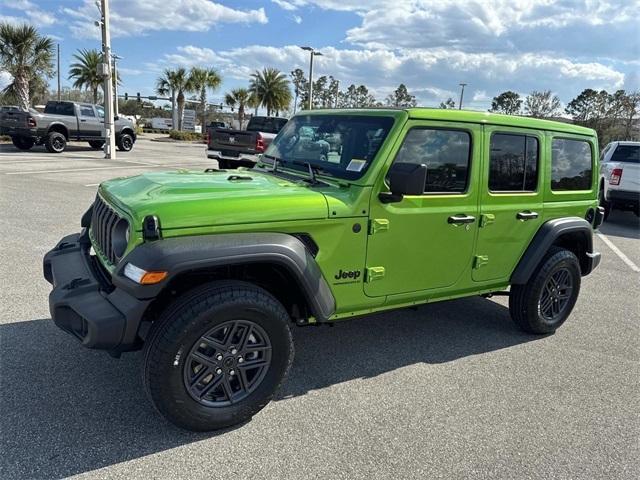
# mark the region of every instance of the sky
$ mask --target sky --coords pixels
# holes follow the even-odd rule
[[[525,95],[533,90],[552,90],[565,104],[586,88],[640,90],[640,0],[391,0],[111,0],[112,51],[122,57],[118,64],[122,82],[118,93],[152,95],[156,78],[163,69],[178,66],[206,66],[216,68],[224,80],[220,89],[209,94],[210,100],[218,103],[231,88],[247,85],[251,73],[268,65],[288,73],[298,67],[308,72],[309,54],[298,47],[310,45],[324,54],[314,62],[314,77],[333,74],[343,88],[351,84],[365,84],[378,99],[383,99],[403,82],[422,106],[436,106],[449,97],[458,100],[460,82],[466,83],[464,107],[481,110],[489,108],[492,97],[508,89]],[[77,49],[101,48],[99,29],[92,24],[99,16],[94,0],[0,0],[0,21],[32,23],[61,45],[62,86],[71,85],[66,73]],[[0,72],[0,88],[8,75]]]

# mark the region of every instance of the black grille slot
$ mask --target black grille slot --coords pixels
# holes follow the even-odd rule
[[[116,224],[120,218],[114,210],[106,204],[102,198],[98,195],[95,200],[91,225],[91,232],[94,242],[94,248],[107,258],[111,263],[115,264],[117,259],[113,250],[112,241],[112,231]]]

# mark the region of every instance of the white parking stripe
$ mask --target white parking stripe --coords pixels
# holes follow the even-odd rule
[[[104,167],[94,167],[71,169],[45,170],[20,171],[16,172],[6,172],[5,175],[25,175],[34,174],[57,173],[84,172],[87,171],[108,170],[129,169],[138,168],[136,169],[153,168],[162,168],[169,169],[204,166],[210,166],[211,162],[201,162],[203,163],[170,165],[154,164],[142,164],[127,166],[120,166],[116,165]]]
[[[617,256],[635,272],[640,273],[640,268],[631,260],[605,235],[601,233],[597,233],[597,235]]]

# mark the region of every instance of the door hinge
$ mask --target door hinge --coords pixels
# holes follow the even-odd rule
[[[482,214],[481,217],[480,222],[480,226],[481,228],[491,224],[495,222],[495,215],[493,214]]]
[[[377,266],[379,267],[368,267],[366,270],[366,283],[370,283],[376,280],[382,279],[385,275],[385,268],[381,266]]]
[[[371,219],[369,222],[369,235],[373,235],[373,234],[389,230],[389,219]]]
[[[476,255],[474,258],[474,269],[478,269],[483,266],[489,263],[489,259],[488,255]]]

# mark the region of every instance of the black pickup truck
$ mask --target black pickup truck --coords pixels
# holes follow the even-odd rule
[[[245,130],[238,130],[223,128],[209,127],[207,145],[208,143],[207,157],[217,160],[220,169],[236,168],[240,166],[252,167],[257,163],[259,154],[263,153],[276,135],[287,123],[288,119],[277,117],[253,116],[249,121]]]
[[[43,114],[33,109],[26,111],[18,109],[4,110],[0,111],[0,134],[10,136],[14,145],[20,150],[29,150],[35,145],[43,144],[50,153],[60,153],[65,150],[68,141],[87,141],[92,148],[101,149],[105,143],[104,126],[104,111],[102,106],[85,103],[62,101],[63,102],[51,101],[46,104]],[[120,151],[128,151],[132,149],[136,139],[133,122],[124,118],[116,118],[115,125],[116,143]]]

